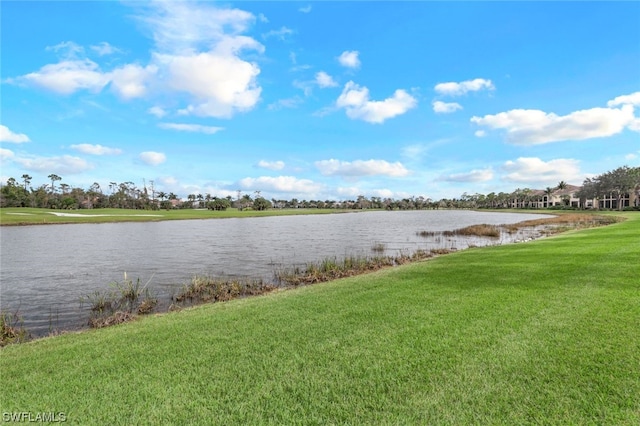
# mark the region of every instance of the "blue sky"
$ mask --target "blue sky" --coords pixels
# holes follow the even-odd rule
[[[31,176],[33,186],[49,183],[48,174],[56,173],[65,184],[87,188],[96,181],[106,193],[110,182],[133,182],[138,188],[153,181],[155,189],[178,194],[236,195],[237,191],[279,199],[354,199],[358,196],[453,198],[465,193],[510,192],[517,188],[546,188],[563,180],[574,184],[622,165],[640,166],[640,2],[276,2],[2,1],[1,8],[0,178]]]

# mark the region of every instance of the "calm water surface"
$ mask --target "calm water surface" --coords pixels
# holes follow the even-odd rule
[[[131,280],[139,278],[162,299],[168,300],[195,275],[235,276],[271,279],[278,268],[302,265],[329,257],[341,258],[348,255],[373,255],[373,244],[384,243],[385,255],[409,254],[418,249],[447,248],[464,249],[468,244],[481,245],[508,242],[482,239],[464,241],[452,239],[428,240],[416,234],[420,231],[444,231],[475,224],[507,224],[546,216],[531,214],[448,211],[367,212],[324,215],[282,216],[256,218],[196,220],[132,223],[83,224],[14,227],[0,227],[0,304],[3,310],[18,311],[24,319],[24,325],[34,335],[46,334],[50,329],[68,329],[84,327],[88,318],[88,305],[81,306],[80,299],[94,292],[106,290],[113,281],[122,282],[125,271]]]

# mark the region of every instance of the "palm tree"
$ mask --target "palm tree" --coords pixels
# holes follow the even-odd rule
[[[24,187],[25,191],[27,191],[27,187],[30,183],[32,178],[31,176],[27,174],[23,174],[22,177],[22,178],[24,182]]]
[[[525,188],[521,190],[521,195],[523,199],[523,207],[525,207],[525,205],[528,209],[530,206],[532,195],[532,190],[528,188]]]
[[[566,189],[567,187],[567,183],[565,181],[561,180],[558,184],[556,188],[560,190]]]
[[[59,176],[55,174],[52,174],[48,175],[48,178],[51,179],[51,191],[52,193],[55,192],[55,186],[54,188],[55,181],[60,181],[62,178]]]
[[[545,207],[549,207],[549,202],[550,204],[551,197],[554,191],[554,189],[550,187],[547,187],[544,192],[547,198],[547,201]]]

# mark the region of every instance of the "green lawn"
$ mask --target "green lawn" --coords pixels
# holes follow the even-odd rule
[[[69,223],[131,222],[196,219],[231,218],[290,215],[341,213],[346,210],[326,209],[271,209],[263,211],[244,210],[240,211],[234,208],[223,211],[214,211],[195,209],[161,210],[154,211],[148,210],[116,209],[111,208],[105,209],[71,210],[56,210],[36,208],[0,208],[0,225],[19,225]],[[80,215],[80,217],[68,216],[56,216],[56,214],[71,215]]]
[[[640,214],[626,213],[627,221],[605,227],[571,232],[529,243],[468,250],[418,263],[333,282],[155,316],[111,328],[65,335],[7,347],[0,352],[0,412],[64,412],[70,424],[454,424],[591,424],[640,425]]]

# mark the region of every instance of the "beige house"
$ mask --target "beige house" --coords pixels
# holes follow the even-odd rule
[[[546,208],[556,206],[562,206],[591,209],[618,209],[618,199],[612,193],[598,199],[590,199],[582,200],[576,195],[582,187],[568,184],[565,188],[561,189],[556,188],[549,194],[544,190],[532,190],[527,197],[519,200],[511,200],[509,207],[516,208]],[[621,197],[620,201],[622,208],[640,206],[640,185],[636,190]]]
[[[554,206],[562,206],[581,207],[589,208],[593,207],[593,200],[588,200],[583,207],[580,200],[575,194],[582,188],[579,186],[571,185],[567,185],[562,189],[555,188],[550,194],[543,190],[532,190],[525,195],[521,194],[519,198],[515,196],[509,203],[509,207],[514,208],[546,208]]]

